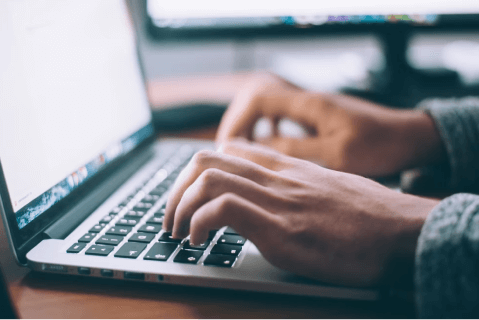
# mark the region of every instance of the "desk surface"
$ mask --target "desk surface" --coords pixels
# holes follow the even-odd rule
[[[9,285],[10,293],[21,317],[26,318],[369,318],[412,317],[414,313],[412,304],[393,305],[383,302],[368,302],[339,300],[225,290],[125,282],[114,280],[34,273],[16,264],[7,242],[2,223],[0,218],[0,261]],[[176,100],[162,98],[157,92],[172,84],[165,82],[158,82],[150,84],[150,96],[155,105]],[[204,139],[213,139],[216,128],[210,128],[179,134],[175,136]],[[227,89],[216,96],[211,90],[204,99],[223,102],[229,99],[235,90]],[[214,78],[220,82],[226,79],[234,87],[246,78],[243,74],[238,77],[229,76]],[[192,94],[184,100],[192,99]],[[191,77],[190,83],[196,81]],[[188,86],[188,81],[182,84]]]

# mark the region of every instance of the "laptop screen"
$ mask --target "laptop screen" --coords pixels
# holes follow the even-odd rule
[[[126,5],[122,0],[41,0],[2,0],[0,4],[0,135],[0,160],[11,204],[19,229],[23,228],[94,175],[110,162],[126,153],[153,134],[149,105],[137,57],[134,34]]]

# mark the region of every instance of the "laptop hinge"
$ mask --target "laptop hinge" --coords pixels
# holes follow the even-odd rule
[[[43,232],[45,239],[64,239],[82,222],[131,176],[138,171],[138,168],[149,160],[153,155],[152,148],[147,148],[124,166],[123,166],[103,182],[96,187],[65,214]]]

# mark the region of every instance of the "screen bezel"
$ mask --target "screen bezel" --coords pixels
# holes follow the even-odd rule
[[[0,162],[0,212],[3,211],[4,222],[11,246],[19,263],[25,265],[26,263],[26,253],[30,250],[44,238],[43,231],[63,216],[97,185],[109,177],[121,167],[134,157],[141,153],[141,150],[146,148],[154,142],[156,138],[155,131],[151,129],[151,134],[131,150],[125,154],[120,156],[104,166],[93,176],[57,203],[52,206],[20,230],[19,228],[8,190],[1,161]],[[147,89],[147,81],[143,64],[139,50],[137,30],[134,25],[129,4],[125,1],[128,8],[129,17],[134,33],[134,38],[137,54],[137,59],[146,93]],[[153,123],[153,117],[151,116],[150,121],[142,129],[149,127],[154,128]]]

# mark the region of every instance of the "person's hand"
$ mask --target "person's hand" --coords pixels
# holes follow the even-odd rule
[[[204,151],[197,153],[179,176],[168,198],[163,228],[172,232],[174,238],[182,238],[190,234],[190,242],[197,244],[206,241],[209,231],[228,225],[255,244],[264,257],[272,264],[300,275],[336,284],[363,286],[379,284],[386,282],[396,261],[403,259],[412,263],[418,236],[427,215],[438,202],[396,192],[366,178],[323,168],[310,162],[283,155],[266,147],[241,141],[224,143],[222,152]]]
[[[235,137],[243,137],[249,140],[254,140],[253,132],[256,122],[261,118],[269,118],[273,124],[273,136],[259,141],[285,154],[309,160],[313,160],[328,168],[368,176],[382,176],[396,173],[402,170],[442,160],[445,156],[442,144],[432,119],[422,111],[400,110],[387,108],[360,99],[342,95],[324,94],[303,90],[274,75],[267,74],[258,76],[239,91],[224,116],[218,130],[217,143],[221,144]],[[277,128],[278,121],[284,118],[288,118],[306,127],[309,133],[308,137],[299,139],[279,135]]]

